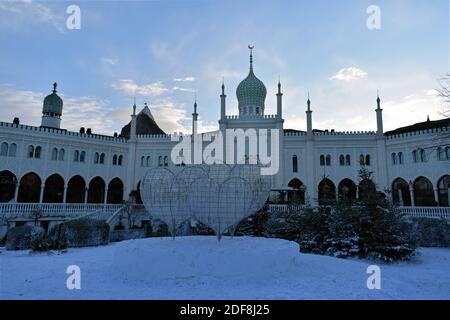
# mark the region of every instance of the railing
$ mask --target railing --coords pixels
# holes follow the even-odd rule
[[[114,226],[118,224],[120,222],[127,224],[128,228],[132,226],[128,226],[128,214],[126,211],[126,206],[124,206],[120,208],[109,217],[106,221],[110,226]],[[142,221],[142,220],[151,219],[151,217],[144,205],[143,205],[136,204],[132,206],[133,213],[132,211],[132,219],[135,224]]]
[[[59,218],[68,219],[83,216],[91,213],[100,212],[107,215],[112,214],[122,206],[122,204],[78,204],[48,203],[44,204],[36,203],[0,203],[0,220],[23,219],[35,219],[38,214],[40,219],[45,218]]]
[[[268,207],[270,213],[290,212],[296,212],[302,210],[303,210],[308,207],[305,205],[297,205],[279,204],[269,204]]]
[[[420,217],[440,219],[445,219],[450,221],[450,207],[399,207],[396,209],[400,213],[406,216],[411,217]],[[298,205],[276,204],[269,204],[268,207],[270,213],[291,212],[295,212],[300,211],[308,207],[304,205]]]
[[[420,217],[440,219],[443,218],[450,221],[450,207],[398,207],[397,210],[401,213],[407,216],[412,217]]]

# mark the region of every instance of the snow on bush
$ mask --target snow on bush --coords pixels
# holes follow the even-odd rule
[[[19,226],[21,227],[16,227],[9,229],[7,233],[6,238],[5,248],[8,250],[23,250],[30,249],[32,241],[45,235],[45,231],[43,228],[36,226]]]
[[[80,247],[106,245],[109,241],[109,225],[104,221],[86,218],[82,218],[62,223],[51,230],[51,237],[61,242],[66,240],[67,247]]]

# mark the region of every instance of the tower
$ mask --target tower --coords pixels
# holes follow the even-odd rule
[[[377,135],[383,135],[383,122],[382,113],[383,109],[381,109],[381,101],[379,95],[379,93],[377,93],[377,109],[374,111],[376,111],[377,121]]]
[[[194,112],[192,114],[192,134],[194,138],[197,134],[197,129],[198,131],[197,124],[198,119],[197,106],[197,102],[195,98],[194,107]]]
[[[281,84],[279,79],[278,84],[278,91],[276,97],[277,95],[277,114],[278,118],[282,119],[282,99],[283,93],[281,91]]]
[[[53,85],[53,89],[51,94],[45,97],[43,104],[43,109],[42,114],[43,112],[41,123],[41,127],[60,129],[60,127],[63,105],[63,101],[57,94],[57,84],[56,81]]]
[[[129,196],[132,191],[137,189],[136,174],[136,156],[137,134],[137,126],[136,105],[135,101],[133,107],[133,112],[131,116],[130,134],[130,138],[128,141],[128,147],[127,174],[127,192]]]
[[[313,206],[317,204],[316,198],[318,194],[315,185],[314,155],[313,137],[312,120],[311,99],[308,92],[307,108],[306,112],[307,120],[307,128],[306,151],[306,169],[307,174],[306,179],[306,183],[307,187],[306,192],[306,196],[309,201]]]
[[[309,94],[308,92],[307,108],[306,112],[307,120],[307,136],[308,138],[312,138],[312,116],[311,103]]]
[[[221,100],[221,115],[220,119],[223,120],[225,120],[226,116],[226,101],[225,88],[224,81],[222,81],[221,92],[220,98]]]

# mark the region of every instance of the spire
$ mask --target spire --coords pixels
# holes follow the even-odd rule
[[[281,94],[281,86],[280,77],[279,75],[278,88],[278,94]]]
[[[55,81],[53,84],[53,91],[51,92],[56,93],[57,92],[56,88],[57,90],[57,84]]]
[[[197,113],[197,102],[196,97],[195,95],[194,109],[194,114],[192,115],[196,115]]]
[[[377,108],[380,109],[380,106],[381,100],[379,96],[379,91],[377,88]]]
[[[133,116],[136,115],[136,98],[134,97],[133,112]]]
[[[226,95],[225,94],[225,89],[224,80],[224,76],[222,79],[222,83],[221,87],[222,91],[222,96]]]
[[[254,46],[252,46],[248,45],[248,47],[250,51],[250,71],[252,74],[253,70],[253,57],[252,52],[254,48]]]
[[[311,105],[310,94],[308,90],[307,108],[307,111],[311,111],[310,106]]]

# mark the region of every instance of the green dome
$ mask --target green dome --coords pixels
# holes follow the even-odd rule
[[[250,70],[250,72],[246,79],[243,80],[238,86],[236,92],[237,97],[239,105],[239,108],[249,106],[264,107],[265,103],[265,99],[267,94],[266,88],[263,82],[254,75],[253,70]]]
[[[56,88],[57,84],[55,82],[54,84],[54,88],[53,92],[49,95],[45,97],[43,105],[43,114],[48,113],[53,114],[62,115],[63,101],[56,93]]]
[[[266,87],[263,82],[256,77],[253,71],[253,57],[250,53],[250,70],[248,75],[238,86],[236,92],[237,97],[239,105],[239,109],[250,106],[255,107],[259,107],[264,108],[265,104],[265,100],[267,93]],[[250,50],[254,48],[249,46]]]

